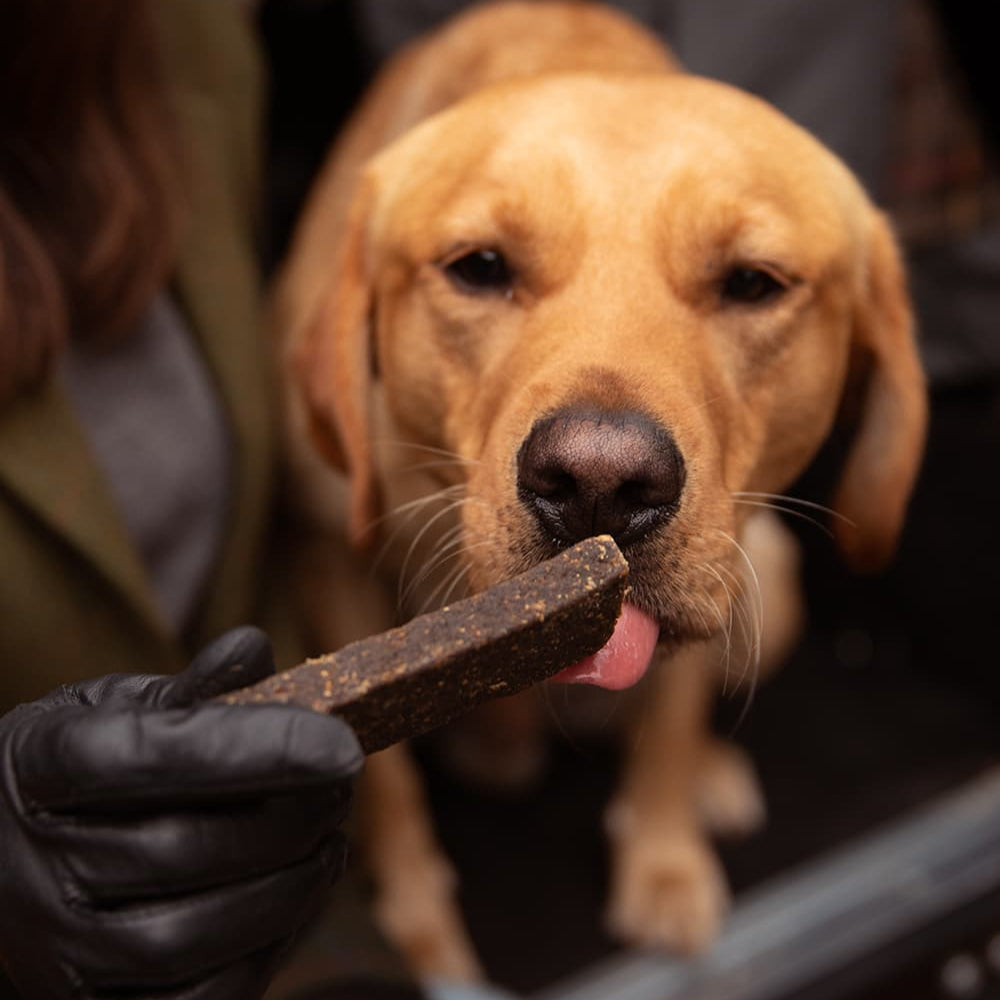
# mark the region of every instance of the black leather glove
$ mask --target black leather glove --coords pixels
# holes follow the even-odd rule
[[[177,677],[115,675],[64,687],[0,718],[0,958],[25,1000],[74,997],[156,998],[160,1000],[246,1000],[260,996],[294,934],[316,911],[344,863],[344,840],[338,829],[350,798],[350,780],[360,768],[363,755],[351,730],[340,720],[289,706],[234,707],[206,701],[214,695],[255,681],[274,671],[269,641],[259,630],[245,628],[224,635]]]

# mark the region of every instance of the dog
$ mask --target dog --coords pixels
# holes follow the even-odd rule
[[[801,621],[794,546],[767,506],[807,468],[846,410],[852,414],[853,437],[832,504],[834,532],[848,561],[865,570],[885,563],[896,544],[922,453],[927,408],[904,273],[890,227],[843,162],[765,102],[726,85],[686,74],[660,41],[620,12],[588,2],[503,0],[470,8],[390,61],[336,143],[309,197],[275,290],[272,315],[286,391],[292,478],[306,530],[299,575],[319,643],[329,649],[459,595],[484,589],[595,533],[613,535],[630,562],[630,596],[608,648],[558,678],[639,695],[641,735],[629,735],[621,786],[607,813],[612,862],[608,926],[627,943],[691,953],[710,943],[726,911],[727,889],[707,832],[759,824],[764,810],[749,761],[708,732],[707,715],[720,687],[766,672],[793,640]],[[418,772],[404,746],[371,757],[359,802],[380,923],[419,973],[467,980],[481,971],[454,901],[454,876],[435,839]],[[536,767],[545,715],[536,700],[495,701],[458,734],[459,759],[499,780],[520,781]]]

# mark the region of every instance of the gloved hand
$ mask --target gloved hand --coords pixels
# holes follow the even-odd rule
[[[74,997],[156,998],[160,1000],[245,1000],[260,996],[296,931],[314,914],[343,865],[345,843],[338,829],[349,803],[351,781],[363,757],[352,731],[340,720],[289,706],[234,707],[205,701],[215,695],[258,680],[275,670],[269,642],[261,632],[247,628],[229,632],[202,652],[185,672],[175,677],[115,675],[65,687],[0,717],[0,960],[26,1000]]]

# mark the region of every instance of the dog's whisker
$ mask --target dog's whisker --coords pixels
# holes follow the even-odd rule
[[[742,668],[736,681],[736,690],[743,687],[752,688],[756,685],[760,667],[761,630],[748,603],[749,599],[745,592],[737,590],[733,597],[733,606],[739,627],[745,654]]]
[[[802,511],[773,502],[755,501],[734,497],[734,503],[745,506],[778,511],[806,522],[816,528],[829,538],[835,538],[833,531],[819,520]]]
[[[437,599],[439,594],[453,583],[455,579],[468,571],[467,566],[461,560],[461,551],[457,551],[450,554],[450,556],[438,562],[438,568],[442,568],[449,561],[454,563],[424,598],[416,610],[416,614],[422,614],[440,607],[446,602]]]
[[[719,400],[725,398],[721,392],[715,395],[700,401],[689,404],[686,409],[691,412],[696,412],[707,409],[715,404]]]
[[[729,587],[718,571],[708,564],[704,564],[703,568],[717,579],[728,599],[728,615],[727,617],[712,596],[706,592],[704,596],[714,609],[721,633],[724,639],[724,646],[722,655],[724,663],[722,693],[724,697],[728,692],[728,685],[731,662],[732,642],[732,632],[734,621],[734,599]],[[702,622],[707,625],[706,619],[702,615]]]
[[[465,529],[464,523],[460,521],[444,533],[440,539],[437,554],[442,554],[453,548],[461,546]],[[433,565],[433,559],[429,561],[429,565]]]
[[[540,694],[542,702],[548,716],[562,737],[568,740],[568,736],[563,727],[561,718],[553,703],[552,696],[551,685],[543,682],[540,686]]]
[[[813,501],[793,496],[789,494],[782,494],[754,491],[733,491],[731,495],[735,497],[778,502],[785,503],[793,506],[809,508],[842,520],[848,523],[852,523],[849,518],[829,506]]]
[[[754,702],[757,688],[756,676],[752,683],[746,686],[746,695],[737,717],[730,731],[730,736],[735,735],[742,726],[746,719]]]
[[[707,563],[700,566],[704,571],[712,575],[719,583],[729,600],[730,606],[728,621],[722,614],[721,610],[718,605],[707,591],[703,596],[706,600],[711,602],[719,617],[720,631],[725,635],[728,640],[731,629],[732,621],[732,595],[729,586],[722,577],[718,569]]]
[[[539,686],[541,694],[541,698],[547,714],[561,737],[574,751],[582,752],[582,746],[568,728],[564,720],[569,713],[569,684],[554,685],[542,682]],[[561,688],[560,694],[563,705],[563,712],[559,711],[553,701],[552,689],[555,685]]]
[[[583,728],[575,731],[572,727],[574,716],[572,688],[580,686],[575,684],[557,682],[553,683],[542,682],[539,686],[543,703],[555,729],[568,747],[577,755],[585,760],[591,759],[593,753],[586,741],[586,734],[594,732],[606,733],[611,727],[616,715],[620,715],[623,703],[621,699],[612,697],[601,702],[608,707],[601,718],[591,717],[587,712],[587,720]],[[559,689],[561,709],[555,704],[553,690]],[[625,727],[619,727],[623,732]]]
[[[443,517],[449,516],[463,506],[488,506],[482,498],[467,496],[464,484],[456,484],[439,490],[426,496],[397,505],[393,513],[401,519],[383,545],[372,566],[377,567],[398,537],[417,517],[424,514],[426,508],[443,505],[428,518],[411,540],[398,572],[397,600],[400,607],[404,606],[410,595],[434,570],[433,559],[412,578],[408,578],[410,564],[416,551],[427,532]],[[460,523],[444,532],[436,547],[436,554],[442,554],[442,549],[456,538],[460,538],[463,529]]]
[[[465,484],[454,484],[397,505],[372,524],[376,525],[398,517],[403,514],[410,516],[421,509],[443,499],[449,499],[465,490]]]
[[[729,682],[732,666],[732,640],[731,636],[732,616],[730,612],[728,623],[722,610],[711,596],[706,595],[714,610],[716,619],[719,623],[721,633],[724,639],[723,647],[720,656],[721,663],[723,670],[723,677],[721,691],[723,698],[729,695]]]
[[[471,571],[471,565],[468,561],[458,562],[453,571],[447,575],[428,597],[424,605],[425,610],[436,606],[443,607],[448,605],[459,586],[467,585],[469,575]],[[480,545],[488,544],[484,542]]]
[[[447,572],[443,578],[435,587],[433,591],[426,596],[417,611],[419,615],[447,605],[447,598],[438,599],[437,595],[443,591],[450,591],[455,584],[468,574],[469,566],[461,562],[456,562],[454,566]],[[453,558],[459,558],[456,554]]]
[[[719,529],[715,529],[717,533],[727,540],[736,550],[741,557],[749,575],[745,574],[731,574],[738,581],[737,592],[745,603],[746,637],[748,648],[748,658],[740,680],[741,686],[746,683],[748,672],[751,676],[747,688],[751,693],[756,685],[760,662],[764,621],[763,593],[758,575],[747,551],[734,537]]]
[[[457,563],[455,567],[449,571],[427,596],[421,606],[421,613],[447,604],[452,598],[457,587],[463,582],[467,582],[467,578],[472,568],[471,564],[466,560]],[[471,542],[465,542],[459,546],[457,551],[451,553],[448,559],[458,559],[479,548],[487,547],[490,543],[487,539]]]
[[[466,544],[463,536],[464,526],[460,524],[448,532],[437,549],[428,560],[425,566],[417,573],[404,594],[402,600],[407,601],[411,594],[415,590],[448,563],[460,557],[469,550],[470,546]]]
[[[461,497],[445,506],[426,521],[411,541],[407,551],[402,561],[399,572],[399,586],[397,590],[397,599],[401,606],[403,602],[403,597],[408,588],[404,583],[407,578],[410,564],[422,540],[433,527],[443,518],[451,515],[465,503],[465,498]]]
[[[394,525],[371,562],[370,573],[374,574],[400,535],[423,510],[462,494],[464,488],[461,484],[445,488],[398,505],[371,523],[372,527],[383,525],[390,521],[399,521]]]
[[[451,460],[459,464],[472,466],[482,464],[478,459],[467,458],[452,450],[408,440],[387,438],[377,438],[379,443],[392,448],[406,448]]]
[[[461,564],[461,570],[455,574],[451,583],[440,597],[440,602],[442,606],[447,605],[452,599],[458,586],[462,584],[466,583],[471,572],[472,566],[467,560]],[[468,546],[465,551],[469,551],[477,547],[488,546],[489,542],[483,541],[476,545]]]
[[[754,633],[756,624],[758,630],[762,630],[763,623],[762,618],[763,611],[762,604],[760,606],[759,617],[755,618],[753,608],[749,606],[750,597],[747,592],[747,579],[728,567],[721,565],[717,568],[719,573],[725,573],[733,583],[733,588],[729,593],[738,614],[743,628],[743,638],[749,641]]]
[[[826,505],[817,502],[795,497],[790,495],[750,491],[735,491],[730,494],[734,499],[746,501],[762,501],[764,506],[769,506],[793,514],[792,508],[803,508],[815,511],[836,519],[849,526],[856,527],[855,522],[845,515]]]
[[[411,593],[427,580],[431,575],[456,556],[456,551],[460,552],[462,547],[464,526],[460,522],[445,533],[442,537],[435,551],[420,571],[416,573],[400,598],[405,604]]]
[[[745,692],[745,697],[737,720],[733,728],[733,732],[739,729],[746,717],[754,700],[759,673],[759,658],[752,653],[751,623],[745,611],[739,615],[740,628],[743,634],[745,647],[745,662],[730,691],[729,689],[731,658],[727,650],[726,657],[724,679],[721,693],[723,697],[737,694],[742,688]]]
[[[460,495],[464,489],[464,484],[455,484],[421,496],[407,502],[402,502],[369,523],[371,528],[375,528],[397,520],[400,522],[394,525],[388,541],[382,548],[386,548],[389,542],[394,541],[400,530],[408,524],[425,508]]]
[[[723,654],[725,658],[725,683],[723,687],[723,695],[728,695],[732,660],[732,635],[733,625],[738,626],[745,655],[743,666],[733,688],[737,689],[745,684],[748,674],[752,676],[751,683],[755,684],[759,665],[760,631],[748,602],[743,579],[723,566],[719,566],[717,575],[725,589],[729,600],[730,630],[727,636],[727,643]],[[729,587],[721,578],[721,573],[726,573],[733,581],[733,586]]]
[[[762,629],[763,619],[763,596],[761,584],[755,567],[746,549],[731,535],[720,529],[714,529],[736,549],[749,573],[749,577],[744,579],[744,583],[752,583],[752,593],[755,598],[754,605],[758,624]]]
[[[434,459],[410,464],[405,467],[408,472],[426,471],[431,469],[454,468],[467,468],[470,463],[464,459],[442,458]]]
[[[734,696],[741,689],[744,693],[743,703],[740,707],[739,714],[730,731],[730,736],[735,735],[743,724],[753,705],[757,692],[757,684],[760,674],[760,656],[753,651],[752,626],[748,616],[745,611],[740,617],[741,625],[746,646],[746,657],[739,677],[732,692]]]

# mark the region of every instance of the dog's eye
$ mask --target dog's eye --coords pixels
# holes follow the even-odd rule
[[[484,292],[508,292],[512,286],[513,275],[503,255],[498,251],[490,249],[476,249],[453,260],[445,265],[444,270],[453,283],[463,291]]]
[[[725,276],[722,286],[722,298],[729,302],[752,304],[761,303],[778,296],[784,291],[786,286],[766,270],[748,267],[736,267]]]

